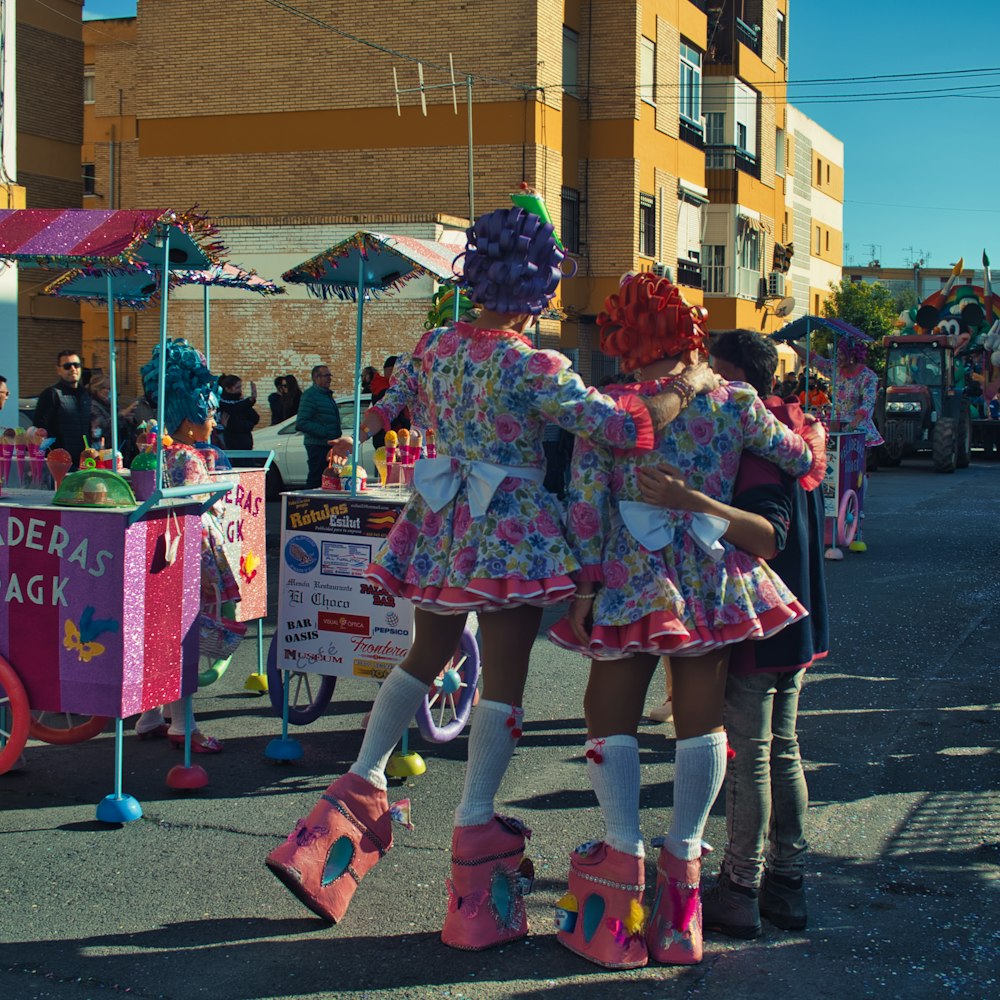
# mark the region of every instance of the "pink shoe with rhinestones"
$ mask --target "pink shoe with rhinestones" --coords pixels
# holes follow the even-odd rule
[[[359,776],[349,772],[331,784],[307,817],[300,821],[285,842],[268,855],[266,865],[285,886],[306,906],[325,920],[335,923],[342,919],[362,878],[392,847],[391,816],[386,794]]]
[[[487,823],[475,826],[456,827],[453,833],[451,877],[447,880],[448,908],[441,935],[442,943],[457,949],[478,951],[525,937],[529,931],[524,897],[532,889],[534,874],[532,862],[524,856],[526,839],[530,839],[531,831],[516,819],[497,815]]]
[[[702,911],[700,892],[701,858],[685,861],[670,854],[664,845],[660,851],[657,863],[658,874],[652,913],[647,934],[649,955],[656,961],[667,964],[697,964],[703,960]]]
[[[571,866],[567,893],[557,902],[556,924],[559,943],[592,963],[609,968],[628,969],[646,966],[648,959],[645,936],[646,914],[642,904],[644,889],[644,862],[642,858],[621,852],[602,842],[588,842],[577,848],[570,857]]]

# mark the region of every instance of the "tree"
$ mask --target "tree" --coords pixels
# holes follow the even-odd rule
[[[846,277],[837,284],[830,284],[831,294],[824,304],[824,315],[831,318],[837,318],[859,329],[870,337],[874,343],[869,348],[868,366],[880,374],[884,371],[885,355],[881,340],[893,332],[899,312],[895,296],[886,286],[878,283],[855,282]]]

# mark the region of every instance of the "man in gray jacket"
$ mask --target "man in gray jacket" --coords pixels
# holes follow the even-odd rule
[[[320,364],[311,369],[312,385],[303,392],[297,414],[296,429],[303,433],[308,459],[308,472],[307,489],[320,488],[323,470],[326,466],[330,441],[341,436],[342,432],[339,409],[330,389],[331,372],[327,366]]]

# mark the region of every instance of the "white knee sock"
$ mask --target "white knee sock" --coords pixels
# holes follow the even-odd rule
[[[474,711],[469,739],[468,756],[463,795],[455,814],[455,826],[474,826],[489,822],[495,814],[495,796],[520,737],[523,718],[523,708],[490,700],[481,700]]]
[[[374,702],[358,759],[350,769],[352,773],[360,776],[379,789],[386,789],[385,768],[388,760],[406,728],[412,720],[418,707],[429,689],[430,685],[396,667],[382,684]]]
[[[701,856],[703,831],[710,811],[721,788],[726,770],[727,739],[724,732],[716,732],[678,741],[676,745],[673,813],[670,830],[664,843],[670,853],[683,860],[693,860]]]
[[[590,739],[586,740],[588,773],[602,811],[606,829],[605,842],[617,850],[630,855],[644,857],[644,848],[639,823],[640,772],[637,737],[627,735],[613,735],[602,739]]]

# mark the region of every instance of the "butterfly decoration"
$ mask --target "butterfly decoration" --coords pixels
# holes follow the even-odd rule
[[[398,823],[408,830],[414,830],[411,815],[411,801],[407,798],[391,803],[389,811],[391,820]]]
[[[448,905],[449,912],[460,912],[468,919],[474,919],[482,906],[489,898],[489,891],[482,889],[476,890],[464,896],[460,896],[452,880],[448,879],[446,884],[449,898]]]
[[[241,577],[249,584],[256,577],[261,560],[258,556],[251,551],[248,551],[240,557],[239,572]]]
[[[63,645],[69,651],[75,651],[80,662],[89,663],[91,659],[101,655],[106,651],[105,645],[96,641],[97,637],[107,632],[119,632],[119,622],[115,619],[94,619],[95,609],[91,606],[86,606],[81,614],[79,625],[71,619],[67,618],[64,625]]]
[[[320,825],[309,827],[305,824],[305,821],[300,819],[297,824],[295,829],[286,837],[287,842],[296,844],[300,847],[306,847],[310,846],[322,837],[329,833],[329,828],[325,826]]]

